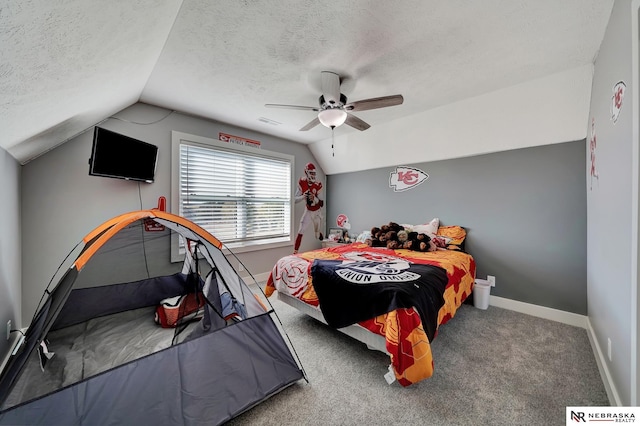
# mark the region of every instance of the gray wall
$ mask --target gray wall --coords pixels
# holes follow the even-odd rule
[[[414,188],[403,192],[394,192],[389,186],[389,176],[396,168],[387,168],[327,176],[327,224],[332,227],[338,213],[347,214],[353,230],[360,231],[392,221],[411,224],[424,223],[437,216],[443,225],[461,225],[467,229],[466,249],[477,261],[477,277],[496,276],[496,287],[491,290],[493,295],[585,315],[587,311],[586,288],[586,197],[584,183],[585,142],[577,141],[450,160],[404,165],[421,169],[429,175],[428,180]]]
[[[21,247],[20,230],[21,226],[20,215],[20,167],[17,161],[0,147],[0,200],[2,200],[2,207],[0,211],[0,354],[0,365],[10,350],[9,344],[15,339],[7,341],[5,333],[7,321],[11,320],[13,329],[22,328],[21,315]]]
[[[637,237],[633,235],[633,212],[638,206],[633,204],[633,182],[637,177],[637,166],[635,172],[632,165],[637,159],[637,147],[634,155],[633,144],[639,141],[632,139],[632,120],[638,120],[638,112],[633,110],[632,63],[631,39],[639,35],[631,33],[631,16],[637,17],[637,10],[633,11],[629,0],[616,0],[614,7],[595,65],[589,120],[595,119],[596,147],[596,168],[600,178],[593,180],[593,189],[588,168],[586,176],[588,224],[588,307],[589,319],[599,346],[605,355],[603,360],[610,373],[615,388],[623,405],[638,405],[638,399],[631,401],[632,387],[637,387],[637,378],[631,376],[632,353],[636,338],[633,334],[633,313],[637,308],[637,302],[631,298],[638,282],[632,275],[632,269],[637,266],[633,248],[638,246]],[[622,79],[627,85],[622,109],[616,123],[611,120],[610,108],[614,85]],[[612,357],[611,362],[607,355],[608,339],[611,339]],[[586,151],[588,164],[590,163],[589,152],[589,132]]]
[[[67,253],[89,232],[106,220],[124,212],[155,207],[159,196],[166,196],[168,210],[171,205],[171,130],[217,139],[219,131],[261,141],[262,149],[286,153],[295,156],[295,178],[302,175],[306,163],[315,160],[306,146],[240,128],[174,112],[144,104],[136,104],[104,122],[100,126],[159,146],[159,156],[155,182],[151,184],[90,176],[88,162],[92,147],[93,128],[22,167],[22,256],[30,261],[23,265],[23,319],[30,319],[45,288]],[[293,243],[289,247],[237,254],[253,275],[269,272],[277,259],[293,252]],[[305,234],[301,249],[306,250],[320,247],[320,242]],[[304,208],[303,204],[295,204],[294,234]],[[317,178],[324,181],[325,177],[320,171]]]

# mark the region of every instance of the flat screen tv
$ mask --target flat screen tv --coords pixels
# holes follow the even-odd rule
[[[157,146],[95,126],[91,157],[89,161],[89,175],[140,181],[150,183],[154,181],[158,150]]]

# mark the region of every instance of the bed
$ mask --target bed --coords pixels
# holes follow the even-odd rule
[[[265,285],[265,294],[270,298],[275,292],[280,300],[346,334],[365,343],[369,347],[389,354],[391,361],[390,371],[401,386],[408,386],[433,376],[434,366],[430,344],[437,335],[438,328],[453,318],[457,310],[473,290],[476,266],[473,257],[464,251],[465,229],[459,226],[436,227],[435,235],[447,243],[436,251],[422,252],[405,249],[389,249],[360,242],[329,247],[283,257],[276,262]]]

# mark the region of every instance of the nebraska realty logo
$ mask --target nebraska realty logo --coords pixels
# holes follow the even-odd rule
[[[635,423],[638,415],[640,415],[640,407],[566,407],[566,425],[572,425],[584,423],[597,422],[598,424],[605,423]]]
[[[425,181],[429,176],[428,174],[419,169],[401,166],[400,166],[390,173],[389,185],[395,192],[399,192],[411,189]]]

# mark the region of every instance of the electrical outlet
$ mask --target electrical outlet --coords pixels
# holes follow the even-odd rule
[[[612,339],[608,338],[608,344],[607,353],[609,361],[612,361],[612,347],[611,340]]]
[[[7,323],[6,334],[6,339],[9,340],[10,340],[11,328],[11,321],[10,319]]]
[[[488,275],[487,277],[487,281],[490,286],[495,287],[495,280],[496,282],[495,276]]]

